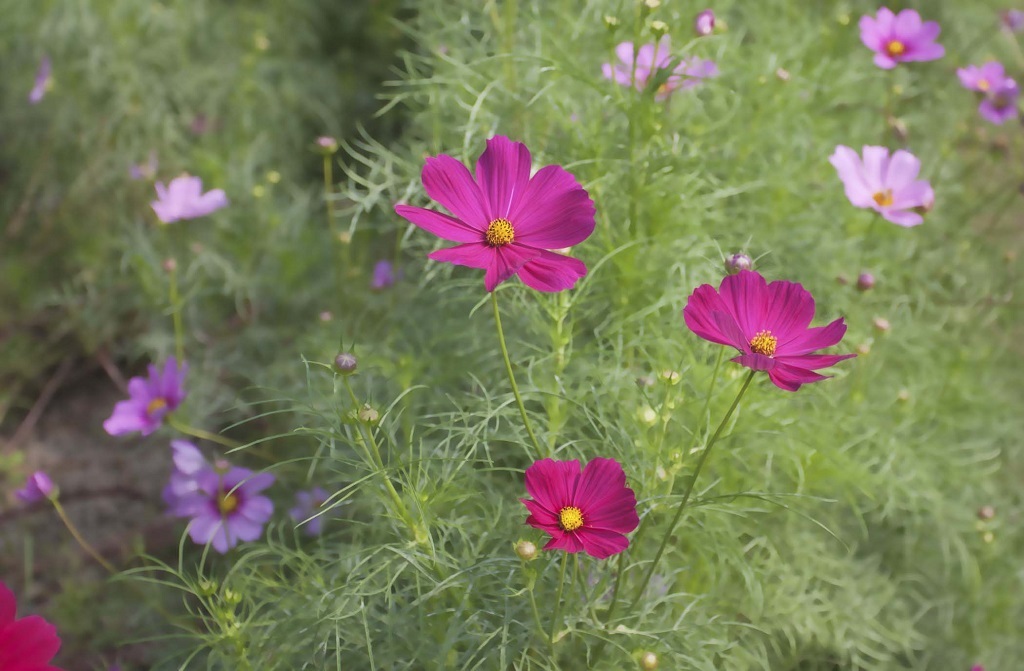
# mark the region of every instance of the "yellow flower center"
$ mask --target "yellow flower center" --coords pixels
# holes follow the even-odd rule
[[[566,531],[575,531],[584,525],[582,511],[578,508],[573,506],[569,506],[561,509],[559,513],[559,523],[562,529]]]
[[[755,353],[770,357],[774,356],[777,345],[777,338],[772,335],[770,331],[766,330],[761,330],[751,339],[749,344],[752,351]]]
[[[167,408],[167,401],[163,398],[159,397],[150,401],[147,407],[147,414],[152,415],[163,409]]]
[[[222,494],[218,500],[218,509],[222,515],[226,515],[235,511],[239,505],[239,499],[233,494]]]
[[[977,83],[977,88],[981,91],[987,91],[990,87],[990,83],[985,79],[980,79]]]
[[[515,237],[514,229],[510,221],[506,219],[500,218],[491,221],[486,232],[486,243],[492,247],[498,247],[510,244],[514,241]]]
[[[873,198],[877,205],[881,207],[887,207],[892,205],[894,201],[892,190],[890,189],[883,192],[878,192],[873,195]]]
[[[901,55],[905,53],[906,47],[904,43],[898,40],[892,40],[887,44],[886,49],[889,56],[893,57]]]

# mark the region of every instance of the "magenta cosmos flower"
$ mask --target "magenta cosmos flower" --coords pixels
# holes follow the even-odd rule
[[[43,500],[49,498],[55,489],[54,484],[49,476],[44,471],[37,471],[27,478],[26,483],[23,488],[15,491],[15,497],[21,502],[27,504],[32,504]]]
[[[188,530],[191,539],[198,544],[209,544],[222,555],[240,542],[254,541],[262,535],[263,527],[273,514],[273,502],[259,493],[274,483],[274,477],[268,473],[254,474],[251,470],[224,463],[205,467],[187,476],[193,491],[177,491],[169,512],[176,517],[192,517]]]
[[[156,182],[155,187],[159,199],[151,202],[151,206],[163,224],[202,217],[227,206],[229,202],[223,190],[217,188],[202,194],[202,179],[185,174],[175,178],[165,187],[162,182]]]
[[[119,435],[139,431],[145,436],[154,432],[162,423],[165,416],[179,407],[187,394],[183,386],[184,378],[187,372],[187,364],[183,363],[179,369],[176,358],[170,357],[165,364],[162,373],[152,363],[148,367],[148,378],[132,377],[128,385],[129,399],[117,403],[112,414],[103,424],[104,429],[111,435]]]
[[[571,553],[583,551],[596,558],[603,559],[625,550],[630,543],[624,534],[631,532],[639,525],[635,494],[626,484],[626,477],[620,464],[613,459],[597,458],[590,461],[582,471],[578,460],[559,461],[548,458],[536,462],[527,469],[525,475],[525,487],[532,499],[520,499],[530,512],[526,523],[551,535],[551,539],[542,549],[561,549]]]
[[[934,42],[941,30],[939,23],[932,21],[922,22],[920,15],[915,10],[905,9],[895,15],[889,8],[881,7],[875,17],[867,16],[862,17],[859,23],[861,40],[867,47],[875,52],[874,62],[879,68],[892,69],[900,62],[937,60],[945,54],[944,47]]]
[[[37,615],[16,619],[16,597],[4,582],[0,582],[0,671],[61,671],[50,664],[60,647],[60,640],[57,635],[55,627]]]
[[[887,220],[900,226],[909,227],[922,223],[923,218],[920,212],[930,210],[934,202],[934,193],[929,182],[917,179],[921,165],[919,159],[905,150],[898,150],[890,157],[888,148],[878,146],[863,146],[863,159],[852,148],[840,145],[829,159],[844,185],[846,196],[855,207],[873,209]]]
[[[978,108],[981,116],[992,123],[999,125],[1017,116],[1017,99],[1019,95],[1019,87],[1015,80],[1007,76],[1003,65],[995,60],[980,66],[970,66],[958,69],[957,73],[963,87],[982,94],[982,100]]]
[[[842,317],[823,327],[809,328],[815,309],[814,298],[799,284],[786,281],[776,281],[768,284],[758,272],[744,270],[737,274],[724,277],[718,292],[710,285],[702,285],[691,294],[683,311],[686,324],[699,337],[718,344],[735,347],[742,354],[730,360],[757,371],[766,371],[774,384],[785,391],[796,391],[803,384],[828,378],[814,371],[855,356],[854,354],[834,355],[812,354],[817,350],[837,344],[842,338],[847,328]]]
[[[485,287],[488,292],[515,274],[528,286],[540,291],[555,292],[571,288],[587,273],[586,265],[577,259],[552,252],[578,244],[590,236],[595,227],[595,209],[593,201],[572,175],[559,166],[544,166],[531,177],[531,155],[524,144],[498,136],[487,141],[487,147],[476,164],[476,179],[463,164],[446,154],[428,158],[422,172],[422,181],[427,195],[455,214],[449,216],[433,210],[399,204],[394,208],[400,216],[423,229],[444,239],[463,244],[438,250],[428,255],[431,259],[485,270]]]
[[[604,77],[627,87],[633,85],[638,90],[643,91],[659,72],[671,68],[673,60],[669,35],[664,35],[656,45],[652,43],[643,45],[634,53],[634,44],[630,42],[619,43],[615,50],[620,63],[614,64],[606,63],[602,65],[602,72]],[[676,90],[683,90],[695,87],[704,79],[717,76],[719,71],[713,61],[695,58],[681,60],[672,70],[672,74],[658,87],[655,95],[658,100],[663,100]]]

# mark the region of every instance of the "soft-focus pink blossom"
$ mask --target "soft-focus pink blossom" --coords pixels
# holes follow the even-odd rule
[[[887,220],[900,226],[909,227],[922,223],[923,218],[916,208],[930,208],[934,200],[934,193],[928,181],[918,179],[921,166],[920,160],[907,151],[898,150],[890,157],[888,148],[879,146],[863,146],[863,158],[852,148],[840,145],[829,159],[843,184],[847,198],[855,207],[873,209]]]
[[[981,116],[992,123],[999,125],[1016,117],[1018,113],[1017,102],[1019,95],[1019,86],[1013,78],[1007,76],[1003,65],[995,61],[990,61],[981,66],[973,65],[958,69],[957,73],[961,83],[964,87],[980,94],[982,98],[978,110]]]
[[[616,54],[620,62],[616,64],[606,63],[602,65],[602,72],[604,77],[626,87],[633,86],[638,90],[644,91],[650,82],[656,79],[659,73],[671,69],[671,73],[658,87],[654,97],[662,101],[676,90],[683,90],[695,87],[703,80],[718,75],[717,65],[712,61],[695,57],[681,60],[673,67],[670,38],[666,34],[655,44],[643,44],[634,54],[634,44],[630,42],[623,42],[616,47]]]
[[[152,208],[163,223],[169,223],[202,217],[227,206],[229,202],[223,189],[214,189],[202,194],[202,179],[185,174],[175,178],[165,187],[162,182],[156,182],[155,187],[159,199],[151,202]]]
[[[923,22],[918,12],[911,9],[905,9],[896,14],[887,8],[882,6],[875,16],[863,16],[859,23],[861,41],[870,49],[875,52],[874,62],[879,68],[890,69],[902,62],[935,60],[942,57],[945,52],[944,47],[935,42],[941,30],[939,23],[932,21]]]

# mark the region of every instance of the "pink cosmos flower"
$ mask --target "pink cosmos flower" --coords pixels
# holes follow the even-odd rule
[[[16,619],[16,597],[4,582],[0,582],[0,671],[62,671],[49,664],[60,648],[60,640],[53,625],[36,615]]]
[[[578,244],[590,236],[595,227],[595,206],[588,194],[571,174],[559,166],[544,166],[531,177],[531,155],[525,145],[500,136],[487,140],[487,147],[477,162],[475,178],[458,160],[444,154],[428,158],[422,172],[422,181],[427,195],[456,215],[449,216],[433,210],[399,204],[394,207],[400,216],[423,229],[444,239],[463,244],[438,250],[428,255],[431,259],[485,270],[485,287],[488,292],[515,274],[528,286],[540,291],[555,292],[571,288],[587,273],[586,265],[577,259],[552,252]]]
[[[933,205],[934,194],[928,181],[917,179],[921,165],[919,159],[905,150],[897,150],[890,159],[888,148],[878,146],[863,146],[863,159],[851,148],[840,144],[829,159],[844,185],[846,196],[855,207],[873,209],[887,220],[900,226],[909,227],[923,223],[923,218],[917,208],[927,211]]]
[[[48,475],[42,471],[37,471],[27,478],[26,483],[23,488],[15,491],[15,497],[21,502],[25,504],[31,504],[36,503],[50,497],[55,488],[54,484]]]
[[[958,69],[957,73],[961,83],[965,88],[982,94],[982,100],[979,106],[979,112],[982,117],[992,123],[999,125],[1017,116],[1017,99],[1019,95],[1019,87],[1015,80],[1007,76],[1003,65],[995,60],[980,66],[970,66]]]
[[[193,473],[189,477],[194,484],[194,491],[182,494],[174,500],[169,512],[176,517],[192,517],[188,531],[193,542],[203,545],[209,544],[222,555],[240,542],[254,541],[262,535],[263,527],[273,514],[273,502],[259,493],[274,483],[274,476],[268,473],[254,474],[251,470],[223,463],[207,466]]]
[[[910,9],[905,9],[895,15],[889,8],[881,7],[875,17],[867,16],[862,17],[859,23],[861,40],[867,47],[875,52],[874,63],[880,68],[891,69],[901,62],[937,60],[945,54],[944,47],[934,42],[941,30],[939,24],[933,21],[923,22],[917,11]]]
[[[705,9],[696,16],[694,23],[694,27],[695,33],[699,36],[707,36],[713,33],[715,26],[715,15],[712,9]]]
[[[28,97],[29,102],[34,105],[39,103],[45,95],[51,84],[52,70],[51,59],[47,56],[43,56],[40,62],[34,82],[33,88],[31,90]]]
[[[1000,19],[1003,27],[1010,32],[1021,32],[1024,28],[1024,11],[1015,9],[1004,10],[1000,14]]]
[[[796,391],[803,384],[828,379],[814,371],[855,356],[854,354],[834,355],[812,354],[817,350],[837,344],[842,338],[847,328],[842,317],[823,327],[809,328],[815,309],[814,298],[799,284],[786,281],[768,282],[756,271],[743,270],[737,274],[725,276],[717,292],[711,285],[701,285],[691,294],[683,311],[686,324],[696,335],[708,341],[736,348],[742,354],[730,360],[757,371],[766,371],[774,384],[783,390]]]
[[[229,202],[223,190],[217,188],[202,194],[202,180],[198,177],[194,177],[184,174],[174,179],[165,187],[161,181],[154,184],[159,199],[151,202],[151,206],[163,224],[202,217],[227,206]]]
[[[542,549],[561,549],[571,553],[583,551],[596,558],[603,559],[625,550],[630,543],[624,534],[631,532],[639,525],[635,494],[626,484],[626,477],[620,464],[613,459],[597,458],[590,461],[582,471],[578,460],[559,461],[548,458],[536,462],[527,469],[525,475],[525,487],[532,499],[520,499],[530,512],[526,523],[549,534],[552,538]]]
[[[176,409],[186,397],[187,393],[182,385],[187,371],[187,363],[183,363],[180,369],[175,358],[171,356],[165,364],[162,373],[152,363],[148,367],[148,378],[132,377],[128,385],[129,399],[116,403],[112,414],[103,424],[104,429],[111,435],[119,435],[139,431],[145,436],[154,432],[162,423],[165,416]]]
[[[669,35],[664,35],[656,45],[652,43],[643,45],[634,53],[634,44],[630,42],[619,43],[616,48],[616,54],[622,64],[602,64],[602,72],[604,77],[626,87],[633,86],[640,91],[645,90],[650,82],[655,79],[659,72],[670,68],[673,62]],[[704,79],[717,76],[718,72],[717,66],[713,61],[696,58],[682,60],[676,65],[671,74],[658,88],[655,94],[656,99],[663,100],[676,90],[683,90],[695,87]]]
[[[317,536],[322,533],[325,514],[318,514],[329,497],[328,492],[319,486],[307,491],[300,491],[295,494],[296,506],[289,510],[289,516],[297,523],[305,523],[302,527],[305,533],[310,536]]]
[[[192,495],[198,491],[197,474],[210,466],[198,448],[189,441],[181,440],[171,440],[174,468],[162,493],[162,497],[170,510],[174,510],[182,498]]]
[[[395,281],[395,275],[392,262],[386,260],[382,260],[375,263],[371,284],[371,288],[375,290],[382,290],[394,285]]]

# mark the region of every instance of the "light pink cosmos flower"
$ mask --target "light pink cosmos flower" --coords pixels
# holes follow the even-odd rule
[[[652,43],[643,45],[634,53],[634,45],[631,41],[618,44],[615,52],[621,64],[602,64],[602,72],[604,77],[627,87],[632,86],[641,91],[645,90],[650,82],[655,80],[660,71],[671,69],[673,60],[669,35],[664,35],[656,45]],[[683,90],[695,87],[704,79],[717,76],[718,72],[717,65],[712,61],[695,58],[683,59],[674,68],[666,80],[660,84],[655,94],[656,99],[663,100],[676,90]]]
[[[900,62],[937,60],[945,54],[944,47],[934,42],[941,30],[939,24],[933,21],[923,22],[917,11],[910,9],[905,9],[895,15],[889,8],[881,7],[875,17],[865,16],[861,18],[859,24],[861,41],[870,49],[876,52],[874,62],[879,68],[892,69]]]
[[[170,357],[166,362],[161,372],[152,364],[148,366],[148,378],[134,377],[130,379],[128,385],[129,399],[116,403],[112,415],[102,423],[104,428],[111,436],[140,431],[144,437],[154,432],[163,422],[165,416],[176,409],[185,398],[187,393],[184,388],[184,378],[187,372],[187,363],[183,362],[179,368],[176,357]]]
[[[150,203],[162,223],[172,223],[177,221],[198,218],[209,214],[228,205],[229,201],[222,189],[215,189],[202,194],[202,179],[184,174],[174,179],[165,187],[162,182],[157,182],[155,186],[159,199]]]
[[[921,165],[919,160],[907,151],[899,150],[890,157],[888,148],[878,146],[863,146],[863,161],[853,148],[839,145],[830,159],[844,185],[846,196],[855,207],[873,209],[887,220],[900,226],[909,227],[922,223],[923,218],[917,208],[926,211],[932,207],[934,194],[928,181],[917,179]]]
[[[992,123],[999,125],[1017,116],[1017,99],[1019,95],[1019,87],[1015,80],[1007,76],[1003,65],[995,60],[978,67],[973,65],[958,69],[957,73],[961,83],[965,88],[982,94],[982,100],[978,108],[981,116]]]
[[[525,475],[525,486],[532,499],[520,499],[530,512],[526,523],[553,536],[543,549],[561,549],[571,553],[583,551],[596,558],[603,559],[625,550],[630,543],[624,534],[631,532],[639,525],[635,493],[626,484],[626,477],[620,464],[615,459],[599,458],[592,459],[581,472],[579,460],[559,461],[548,458],[536,462],[527,469]]]
[[[815,300],[800,284],[786,281],[775,281],[769,284],[755,271],[743,270],[737,274],[725,276],[717,292],[711,285],[700,285],[689,297],[683,313],[687,327],[701,338],[718,344],[735,347],[741,354],[730,360],[757,371],[766,371],[774,385],[786,391],[796,391],[803,384],[828,379],[815,371],[857,355],[853,354],[833,355],[813,354],[817,350],[835,345],[843,338],[847,328],[844,320],[840,318],[823,327],[809,327],[815,312]]]
[[[434,235],[461,244],[430,253],[429,259],[486,270],[484,287],[489,292],[502,282],[517,274],[527,286],[540,291],[556,292],[571,288],[587,273],[586,265],[579,260],[549,251],[574,246],[589,237],[595,228],[595,206],[588,194],[568,171],[556,165],[543,167],[531,177],[531,155],[525,145],[499,135],[487,141],[487,147],[476,164],[476,179],[463,164],[447,154],[428,158],[422,172],[422,182],[427,195],[456,215],[449,216],[433,210],[400,204],[394,206],[397,214]]]

